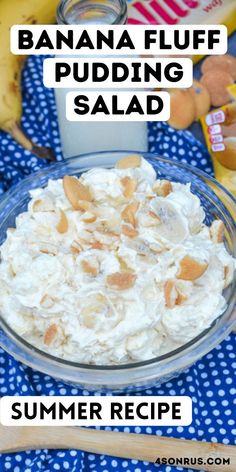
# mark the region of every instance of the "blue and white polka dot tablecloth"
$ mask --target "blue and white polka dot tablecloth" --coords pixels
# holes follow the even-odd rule
[[[188,395],[192,397],[193,405],[193,421],[190,427],[145,427],[130,427],[118,428],[122,431],[170,436],[203,441],[221,442],[225,444],[235,444],[236,433],[235,414],[236,390],[235,380],[236,366],[236,349],[235,335],[231,334],[223,343],[177,378],[156,389],[154,388],[141,393],[148,395]],[[75,450],[63,451],[39,450],[0,456],[0,472],[38,472],[61,471],[78,472],[82,471],[107,472],[113,471],[140,472],[170,472],[183,471],[181,467],[160,466],[148,463],[83,453]],[[23,72],[23,128],[36,143],[53,147],[58,160],[62,160],[53,91],[44,89],[42,82],[42,57],[30,57]],[[23,365],[0,349],[0,395],[88,395],[88,391],[81,391],[58,382]],[[177,160],[190,163],[211,174],[212,170],[209,155],[205,149],[189,132],[175,131],[164,123],[149,124],[149,150]],[[43,167],[45,163],[20,147],[5,133],[0,132],[0,189],[1,193],[27,175]],[[161,451],[156,451],[158,456]]]

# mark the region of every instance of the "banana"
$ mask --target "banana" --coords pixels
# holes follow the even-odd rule
[[[176,244],[180,243],[187,237],[188,233],[188,226],[186,218],[178,211],[173,203],[169,201],[164,197],[160,197],[152,199],[150,206],[155,214],[161,219],[157,226],[157,230],[159,235],[163,238],[171,242]]]
[[[52,150],[48,148],[37,146],[24,134],[20,127],[20,122],[22,113],[21,94],[21,70],[26,58],[25,56],[19,56],[13,55],[10,51],[10,29],[13,24],[46,24],[55,23],[56,10],[59,0],[0,0],[0,43],[1,47],[0,62],[0,128],[11,135],[14,139],[24,147],[39,157],[54,161]]]

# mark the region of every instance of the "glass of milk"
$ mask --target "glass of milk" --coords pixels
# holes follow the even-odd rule
[[[80,154],[97,151],[133,149],[135,151],[146,152],[148,147],[147,132],[147,122],[118,122],[114,121],[108,122],[97,121],[85,122],[71,122],[66,119],[66,93],[74,89],[63,89],[57,88],[55,92],[60,135],[61,139],[63,155],[67,158]],[[125,24],[127,19],[127,9],[126,0],[95,0],[62,0],[59,5],[57,13],[57,18],[58,24],[64,24],[68,25],[77,24]]]

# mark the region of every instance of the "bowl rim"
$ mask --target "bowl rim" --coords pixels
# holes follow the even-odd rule
[[[200,177],[205,178],[211,181],[225,193],[234,204],[236,204],[236,197],[225,187],[211,175],[203,171],[192,165],[154,153],[146,151],[142,152],[134,150],[121,150],[117,151],[102,151],[87,153],[80,154],[73,156],[69,158],[64,158],[55,162],[53,162],[26,176],[7,190],[0,197],[0,207],[3,201],[8,199],[8,195],[16,193],[18,189],[24,184],[32,181],[38,176],[48,170],[52,171],[59,167],[69,163],[75,162],[79,159],[81,161],[92,157],[99,156],[104,156],[113,154],[118,155],[138,154],[138,155],[162,161],[169,164],[185,169],[195,174]]]
[[[106,374],[113,372],[118,373],[142,371],[153,366],[161,366],[166,362],[166,368],[170,363],[174,363],[188,355],[190,361],[190,354],[194,358],[193,362],[210,350],[230,332],[235,321],[236,311],[234,311],[234,307],[236,299],[236,279],[234,278],[232,289],[229,299],[228,307],[220,317],[213,321],[210,327],[188,342],[174,350],[162,355],[148,360],[125,364],[115,365],[96,365],[74,362],[54,356],[40,349],[36,348],[29,343],[8,326],[7,322],[0,316],[0,327],[4,331],[0,336],[0,345],[11,354],[14,342],[21,352],[14,352],[14,356],[24,363],[31,365],[27,355],[34,355],[34,360],[50,362],[51,365],[58,368],[72,369],[73,372],[96,372],[99,374]],[[83,161],[89,159],[94,159],[111,155],[116,157],[136,153],[147,158],[172,165],[186,170],[205,180],[210,181],[223,191],[232,206],[236,208],[236,199],[233,195],[211,176],[193,166],[149,152],[123,151],[103,151],[83,154],[51,164],[28,176],[6,192],[0,199],[0,209],[5,204],[10,196],[13,197],[18,194],[22,186],[26,185],[42,175],[56,171],[61,167],[75,163],[80,164],[81,172],[86,171],[86,166],[83,166]],[[217,337],[219,321],[222,322],[226,315],[229,309],[234,319],[224,327],[223,333]],[[210,333],[212,341],[203,347],[204,342],[208,333]],[[5,339],[6,335],[11,345],[10,350]],[[44,368],[44,372],[49,373],[55,377],[55,373],[50,372]],[[41,370],[37,363],[36,367],[34,363],[31,367]],[[97,167],[90,162],[90,168]],[[203,349],[199,352],[201,345]],[[196,350],[196,356],[193,355]]]

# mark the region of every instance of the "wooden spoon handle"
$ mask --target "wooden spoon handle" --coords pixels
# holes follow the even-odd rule
[[[108,455],[151,462],[156,462],[157,458],[166,458],[167,464],[171,461],[171,465],[173,465],[173,459],[183,458],[196,459],[196,464],[181,464],[182,467],[191,468],[213,472],[236,472],[236,447],[220,444],[186,440],[175,439],[150,435],[106,431],[75,427],[7,427],[0,425],[0,453],[9,453],[23,451],[29,449],[80,449],[88,452]],[[222,464],[205,464],[210,457],[214,463],[214,458],[221,459]],[[223,459],[230,459],[230,464],[223,464]],[[199,457],[204,462],[197,464]]]

